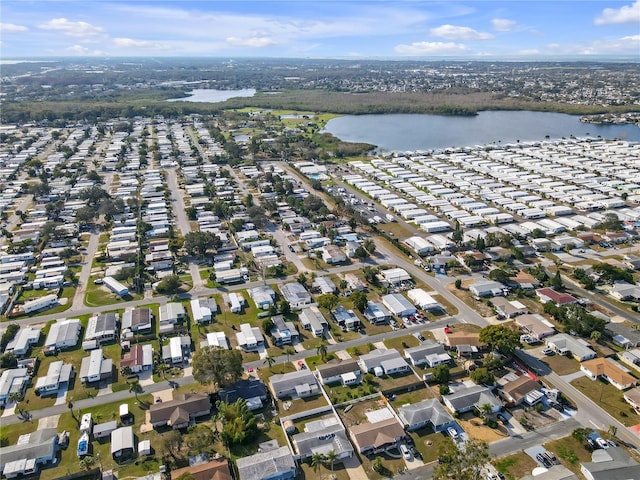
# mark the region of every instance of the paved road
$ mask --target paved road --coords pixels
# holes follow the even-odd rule
[[[99,244],[99,238],[100,232],[94,229],[91,232],[88,246],[83,255],[83,265],[78,280],[78,285],[74,294],[72,306],[68,311],[71,313],[84,308],[84,298],[90,278],[93,260],[95,258]]]
[[[177,174],[175,168],[165,169],[167,176],[167,182],[171,195],[173,205],[172,210],[177,225],[183,237],[192,231],[190,223],[185,210],[184,199],[178,185]],[[200,276],[199,268],[194,258],[189,257],[188,266],[192,278],[193,288],[197,289],[203,285],[203,281]]]

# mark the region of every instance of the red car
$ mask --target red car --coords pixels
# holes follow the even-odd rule
[[[444,330],[445,334],[451,334],[452,332],[451,328],[449,327],[445,327]]]

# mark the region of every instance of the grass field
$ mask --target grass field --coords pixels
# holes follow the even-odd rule
[[[560,375],[564,375],[572,373],[579,371],[580,367],[579,363],[577,360],[569,358],[565,356],[556,354],[552,356],[546,356],[541,360],[547,365],[556,373]]]
[[[518,480],[527,475],[531,474],[532,470],[538,466],[536,462],[529,456],[522,452],[519,452],[492,462],[499,472],[503,473],[508,480]]]
[[[580,463],[591,461],[591,454],[580,441],[577,440],[570,435],[560,439],[548,442],[542,445],[548,450],[554,453],[564,466],[579,476],[579,478],[583,478],[580,469]]]
[[[620,422],[627,426],[631,426],[640,423],[640,417],[628,403],[624,400],[622,392],[613,386],[600,380],[593,381],[587,377],[581,377],[571,382],[571,384],[596,403],[602,407]]]

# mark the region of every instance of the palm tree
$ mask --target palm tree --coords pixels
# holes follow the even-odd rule
[[[289,362],[290,356],[295,354],[297,352],[291,347],[289,347],[285,349],[284,352],[287,357],[287,363]]]
[[[311,466],[313,467],[314,471],[318,472],[319,478],[319,480],[321,479],[321,468],[325,463],[327,459],[327,458],[324,454],[316,452],[312,455],[311,460]]]
[[[331,472],[333,472],[334,464],[334,463],[338,456],[337,452],[334,450],[330,450],[326,455],[326,460],[330,465]]]
[[[166,373],[168,370],[168,365],[162,361],[162,362],[157,365],[157,369],[158,371],[162,376],[165,381],[166,379]]]
[[[486,421],[488,417],[492,412],[492,405],[488,403],[481,405],[479,408],[480,413],[482,418]]]
[[[318,354],[321,356],[322,360],[324,360],[326,356],[327,352],[327,342],[323,340],[321,340],[318,344],[316,348]]]
[[[138,394],[143,393],[144,393],[144,391],[138,380],[134,380],[133,382],[129,383],[128,388],[128,389],[130,393],[134,393],[137,402],[138,400],[139,402],[138,395]]]
[[[270,356],[267,356],[264,360],[264,364],[266,364],[268,365],[270,370],[271,370],[276,361],[274,357]]]
[[[616,436],[617,432],[617,427],[614,425],[610,425],[607,431],[608,434],[610,438],[612,438]]]

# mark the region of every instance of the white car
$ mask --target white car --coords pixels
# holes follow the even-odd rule
[[[457,430],[456,429],[452,427],[448,427],[447,429],[447,433],[449,434],[452,439],[456,439],[458,436],[459,435]]]
[[[410,460],[411,458],[411,454],[409,450],[405,444],[401,444],[399,448],[403,456],[406,460]]]

